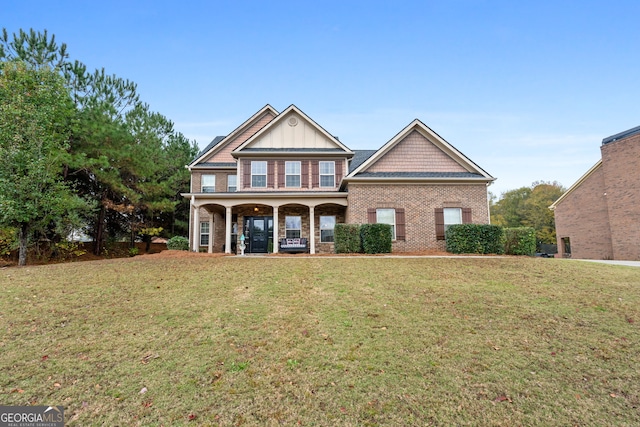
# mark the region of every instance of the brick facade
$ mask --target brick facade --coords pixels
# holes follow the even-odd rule
[[[486,184],[464,185],[438,184],[350,184],[348,190],[348,197],[349,205],[347,213],[347,223],[367,223],[367,208],[405,208],[405,225],[406,241],[397,240],[393,242],[392,248],[393,252],[408,252],[428,249],[445,250],[445,242],[436,239],[435,208],[450,207],[471,208],[473,223],[484,224],[489,223],[489,218],[487,198],[487,188]]]
[[[640,260],[640,158],[640,130],[628,136],[617,139],[606,138],[601,148],[602,162],[592,169],[588,175],[569,189],[555,205],[556,232],[558,239],[559,256],[566,256],[563,244],[563,238],[569,237],[572,258],[631,260]]]
[[[472,222],[481,224],[489,222],[487,185],[495,179],[478,167],[420,121],[416,119],[372,155],[369,150],[352,151],[294,106],[279,114],[268,105],[189,165],[192,174],[190,198],[192,207],[190,241],[192,250],[230,251],[224,246],[228,237],[232,239],[231,249],[244,230],[246,217],[272,217],[274,210],[278,210],[277,238],[284,238],[286,216],[301,217],[301,237],[308,239],[311,253],[333,253],[335,244],[321,241],[320,216],[335,216],[336,223],[364,223],[368,221],[368,210],[378,208],[396,208],[398,237],[391,250],[398,252],[445,249],[445,242],[436,238],[436,208],[463,208],[463,220]],[[251,161],[266,162],[266,186],[258,188],[251,188]],[[300,162],[300,187],[286,187],[286,161]],[[212,243],[211,248],[198,245],[199,224],[194,223],[197,216],[199,222],[213,223],[210,235]],[[335,161],[333,186],[322,186],[322,161]],[[202,193],[202,174],[215,174],[215,192]],[[256,231],[253,248],[257,253],[265,250],[261,231]],[[237,175],[237,190],[231,193],[227,191],[228,175]],[[312,210],[315,217],[312,231],[310,217]],[[233,233],[226,235],[231,221]]]
[[[555,209],[555,219],[556,233],[558,240],[558,257],[571,257],[587,259],[609,259],[613,257],[609,227],[607,200],[604,189],[604,176],[602,167],[597,167],[584,180],[581,185],[569,194]],[[571,253],[567,253],[563,239],[569,238]]]

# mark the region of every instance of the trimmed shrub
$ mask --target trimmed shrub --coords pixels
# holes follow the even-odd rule
[[[170,250],[189,250],[189,241],[187,238],[180,236],[175,236],[173,237],[167,241],[167,248]]]
[[[360,233],[363,252],[369,254],[386,253],[390,253],[392,248],[392,226],[387,224],[374,223],[376,224],[364,224],[360,226]]]
[[[535,254],[536,246],[536,238],[535,229],[531,227],[519,227],[515,228],[504,228],[505,253],[509,255],[525,255],[532,256]]]
[[[486,224],[456,224],[448,227],[445,234],[446,240],[446,251],[458,254],[464,253],[487,254],[502,254],[504,250],[503,230],[501,226]]]
[[[334,247],[335,253],[357,253],[361,252],[360,229],[360,225],[356,224],[347,224],[337,223],[334,228]]]

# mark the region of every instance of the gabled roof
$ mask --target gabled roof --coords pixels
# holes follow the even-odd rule
[[[278,111],[268,104],[261,109],[244,122],[229,134],[223,137],[217,137],[203,150],[196,157],[187,167],[190,168],[196,165],[212,155],[218,150],[225,146],[226,142],[230,141],[249,127],[259,119],[263,117],[265,113],[270,112],[275,116],[278,116]]]
[[[554,210],[557,206],[560,203],[570,194],[576,189],[587,179],[602,166],[602,161],[601,159],[592,167],[562,194],[554,203],[549,206],[549,209]]]
[[[356,167],[352,168],[345,179],[347,180],[355,178],[374,178],[378,179],[387,178],[391,179],[400,177],[404,178],[461,179],[476,179],[486,181],[492,181],[496,179],[482,169],[431,129],[419,120],[417,118],[397,134],[389,141],[373,154]],[[382,173],[366,173],[367,169],[380,160],[413,131],[416,131],[442,151],[446,155],[468,172],[451,173],[453,172],[441,172],[437,173],[426,171],[421,171],[405,172],[400,175],[396,173],[380,174]]]
[[[312,125],[314,129],[330,141],[338,149],[342,152],[353,155],[352,151],[335,137],[329,133],[298,108],[292,104],[275,118],[261,129],[253,135],[242,144],[232,151],[232,155],[235,157],[243,152],[244,150],[251,149],[251,145],[265,135],[272,129],[281,124],[289,114],[293,112]],[[323,149],[317,149],[318,152],[322,152]]]
[[[196,159],[201,157],[214,147],[220,142],[225,139],[225,136],[216,136],[206,147],[197,154]]]
[[[376,150],[354,150],[354,156],[351,160],[349,167],[349,174],[356,169],[364,162],[374,154],[376,153]]]

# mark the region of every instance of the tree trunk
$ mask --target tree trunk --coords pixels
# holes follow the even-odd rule
[[[104,237],[105,208],[104,204],[101,204],[100,213],[99,211],[98,219],[96,223],[94,241],[94,255],[99,256],[101,253]]]
[[[27,261],[28,236],[28,223],[21,223],[19,230],[19,257],[18,266],[25,266]]]

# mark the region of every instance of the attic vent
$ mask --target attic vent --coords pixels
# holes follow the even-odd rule
[[[298,123],[298,121],[296,117],[290,117],[288,120],[288,124],[293,127],[297,125]]]

